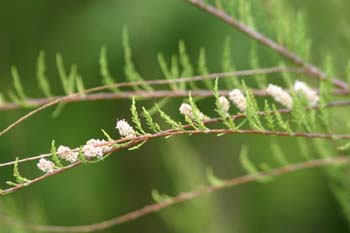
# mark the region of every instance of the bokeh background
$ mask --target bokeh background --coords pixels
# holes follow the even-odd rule
[[[216,19],[180,0],[107,0],[103,1],[81,0],[72,1],[15,0],[0,2],[0,91],[6,93],[12,86],[10,71],[11,65],[17,65],[28,96],[41,97],[35,78],[35,63],[40,50],[46,50],[48,69],[47,73],[55,94],[63,95],[55,65],[55,55],[60,51],[67,67],[72,63],[76,63],[87,87],[92,87],[100,84],[98,60],[101,46],[107,45],[110,69],[114,76],[123,81],[123,58],[121,42],[121,33],[124,26],[128,27],[136,66],[146,79],[160,79],[162,75],[157,63],[156,54],[161,51],[168,57],[177,51],[178,41],[184,39],[191,58],[196,59],[200,48],[206,46],[209,66],[212,71],[218,71],[223,41],[228,34],[232,37],[233,58],[237,69],[249,68],[248,50],[250,43],[249,39]],[[27,222],[61,225],[72,225],[87,224],[111,218],[152,203],[151,190],[156,189],[161,193],[174,195],[180,192],[192,190],[206,183],[206,169],[211,166],[218,177],[229,178],[245,174],[239,163],[238,155],[242,145],[248,145],[251,159],[258,162],[271,160],[270,140],[277,140],[291,161],[299,161],[301,152],[294,139],[251,136],[232,135],[223,137],[209,136],[181,136],[151,141],[136,151],[121,151],[111,156],[104,162],[75,168],[7,196],[0,198],[0,210]],[[214,193],[119,226],[114,227],[102,232],[167,232],[171,233],[220,232],[260,233],[265,232],[348,232],[348,224],[329,188],[324,173],[320,170],[310,170],[284,176],[266,184],[255,183]],[[0,139],[0,162],[12,161],[17,156],[23,157],[49,152],[52,138],[59,144],[77,147],[90,138],[102,138],[101,128],[118,138],[114,123],[118,117],[130,119],[129,109],[130,99],[68,104],[57,118],[52,117],[53,108],[44,111],[21,124]],[[326,53],[334,57],[337,71],[340,75],[344,73],[350,47],[349,16],[350,0],[282,0],[288,2],[290,7],[304,12],[313,42],[312,59],[318,65]],[[29,110],[14,110],[0,113],[0,127],[3,128]],[[33,163],[21,167],[21,172],[30,178],[40,174]],[[5,182],[11,179],[12,168],[0,168],[0,184],[5,187]],[[0,221],[0,233],[31,231],[5,227]],[[167,105],[167,110],[175,114],[181,100],[176,100]],[[203,109],[210,110],[212,101],[202,103]],[[139,103],[149,108],[152,103],[146,101]],[[262,58],[262,65],[273,65]],[[267,51],[262,49],[261,59]]]

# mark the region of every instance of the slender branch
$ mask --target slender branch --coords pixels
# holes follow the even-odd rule
[[[125,91],[117,93],[104,93],[90,94],[82,96],[74,96],[68,99],[61,101],[63,103],[83,102],[88,101],[108,100],[121,99],[130,99],[133,97],[147,100],[151,99],[164,98],[179,98],[188,97],[190,91],[186,90],[163,90],[145,91],[139,90],[137,91]],[[46,104],[50,103],[51,101],[60,99],[65,98],[62,96],[55,96],[57,97],[32,99],[28,99],[26,103],[34,107],[39,107]],[[214,93],[210,90],[191,90],[191,95],[194,97],[212,97]],[[0,105],[0,110],[11,110],[16,109],[23,108],[23,105],[15,103],[5,103]],[[262,97],[264,96],[268,96],[266,90],[258,89],[251,89],[252,93],[256,96]],[[342,95],[346,95],[350,94],[349,92],[345,92],[340,90],[336,90],[332,93],[339,96]],[[231,90],[219,90],[218,92],[220,95],[227,96]]]
[[[216,185],[208,185],[193,191],[181,193],[177,196],[165,200],[161,202],[148,205],[142,208],[125,214],[105,221],[88,225],[74,226],[61,226],[39,225],[23,223],[17,221],[9,218],[2,215],[3,221],[26,229],[29,229],[41,232],[54,232],[58,233],[63,232],[93,232],[103,230],[111,227],[117,225],[131,221],[152,213],[158,212],[168,207],[194,199],[204,195],[204,194],[211,193],[227,188],[233,187],[249,183],[255,182],[264,178],[281,176],[290,173],[303,170],[320,167],[336,165],[350,163],[349,156],[340,156],[336,157],[331,157],[323,159],[314,160],[293,164],[291,164],[268,171],[245,175],[240,177],[227,180],[221,180],[220,184]]]
[[[125,91],[117,93],[104,93],[90,94],[83,96],[74,96],[60,102],[67,103],[89,101],[105,100],[120,99],[128,99],[133,97],[138,98],[145,99],[162,98],[171,97],[169,98],[184,97],[188,97],[189,91],[187,90],[164,90],[144,91],[141,90],[137,91]],[[27,99],[26,103],[34,107],[34,106],[38,107],[49,103],[54,100],[62,99],[62,96],[55,97],[47,98],[31,99]],[[191,92],[192,96],[197,97],[206,97],[213,96],[213,92],[210,90],[192,90]],[[23,105],[15,103],[6,103],[1,105],[0,106],[0,110],[9,110],[23,108]],[[257,96],[266,96],[266,90],[252,90],[253,94]],[[227,90],[223,90],[219,92],[222,95],[228,95],[229,91]]]
[[[109,89],[113,87],[130,87],[142,85],[146,84],[151,85],[162,85],[174,83],[190,82],[199,81],[207,79],[214,79],[218,77],[221,78],[233,76],[239,77],[240,76],[248,76],[260,74],[268,74],[286,72],[303,73],[303,71],[297,68],[289,67],[273,67],[269,68],[250,70],[245,70],[232,72],[222,73],[215,73],[204,76],[185,77],[176,79],[168,80],[163,79],[161,80],[156,80],[140,81],[130,82],[118,83],[107,85],[100,86],[88,89],[83,92],[73,94],[55,99],[48,102],[44,101],[46,103],[41,103],[42,105],[36,109],[31,111],[18,119],[0,132],[0,136],[1,136],[16,126],[30,117],[38,113],[47,108],[55,105],[62,102],[67,102],[72,99],[81,98],[81,96],[87,94],[104,90]],[[14,105],[10,104],[11,105],[7,105],[7,108],[14,108]]]
[[[261,74],[270,74],[287,72],[292,73],[305,73],[303,69],[291,67],[273,67],[269,68],[266,68],[250,70],[243,70],[230,72],[216,73],[212,73],[205,76],[201,75],[190,77],[182,77],[175,79],[165,79],[153,80],[138,82],[131,82],[117,83],[110,85],[103,86],[104,88],[99,90],[104,90],[113,87],[132,87],[139,86],[144,84],[153,85],[162,85],[178,83],[185,83],[201,81],[206,80],[212,80],[218,78],[239,77],[243,77],[256,75]],[[182,91],[169,91],[162,93],[157,93],[141,91],[137,92],[123,91],[124,92],[112,93],[102,93],[86,95],[75,95],[70,98],[64,100],[65,103],[83,101],[89,101],[106,99],[110,99],[129,98],[135,96],[146,98],[167,97],[177,96],[183,94],[177,94]],[[53,97],[34,99],[27,99],[26,102],[29,106],[37,107],[43,105],[48,104],[49,102],[64,98],[66,96],[57,96]],[[25,107],[21,104],[8,102],[0,104],[0,110],[8,110],[22,108]],[[87,91],[86,93],[91,93]],[[176,93],[172,95],[173,92]]]
[[[314,77],[316,77],[322,80],[326,79],[327,75],[314,65],[308,63],[304,61],[297,55],[288,50],[287,48],[277,43],[271,39],[260,33],[254,30],[250,27],[244,24],[233,18],[227,14],[223,11],[203,2],[202,0],[185,0],[193,5],[206,12],[218,18],[224,22],[228,24],[265,46],[270,48],[278,53],[295,64],[303,67],[308,74]],[[334,78],[331,80],[333,84],[341,89],[347,90],[349,85],[341,80]]]
[[[17,160],[18,161],[12,161],[0,164],[0,167],[4,167],[6,166],[13,165],[17,162],[18,163],[22,163],[35,160],[42,158],[50,157],[53,154],[49,153],[48,153],[46,154],[39,155]],[[345,106],[349,106],[350,105],[350,101],[344,100],[346,101],[336,101],[328,103],[325,107],[329,108]],[[206,126],[207,124],[219,122],[221,120],[218,118],[214,118],[207,120],[203,121],[203,122]],[[233,120],[237,119],[246,118],[246,114],[236,114],[231,116]],[[278,112],[283,114],[290,113],[292,109],[279,109]],[[266,112],[262,111],[257,113],[261,116],[267,115],[266,114]],[[184,129],[187,129],[191,127],[189,124],[183,126]],[[120,143],[125,142],[126,139],[123,139],[123,141],[114,141]],[[173,130],[167,130],[163,132],[171,132],[175,130]],[[312,107],[311,109],[317,109],[317,105],[316,107]],[[270,113],[274,114],[274,111]]]
[[[159,138],[166,138],[170,136],[183,135],[210,134],[233,134],[264,135],[268,135],[286,137],[296,137],[311,138],[328,139],[335,140],[350,139],[350,135],[346,134],[337,134],[317,133],[295,132],[290,132],[271,131],[263,130],[265,131],[251,130],[242,130],[220,129],[209,129],[204,131],[202,130],[169,130],[158,133],[138,136],[132,139],[124,138],[109,142],[105,144],[101,145],[102,146],[108,145],[111,146],[115,144],[124,144],[121,146],[116,147],[108,153],[111,153],[125,148],[129,148],[142,142],[148,141],[152,139]],[[34,179],[29,181],[4,190],[0,191],[0,195],[4,195],[23,188],[38,182],[49,177],[60,173],[69,169],[77,166],[83,163],[79,161],[64,167],[58,169],[51,173],[43,175]]]

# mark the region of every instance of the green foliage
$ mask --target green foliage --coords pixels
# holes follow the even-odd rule
[[[276,35],[278,43],[285,45],[303,58],[308,61],[310,52],[311,45],[311,41],[308,34],[305,21],[302,13],[298,12],[298,13],[291,12],[286,2],[278,0],[270,0],[269,3],[270,14],[272,15],[272,20],[271,25]]]
[[[270,105],[269,104],[267,100],[265,100],[264,105],[264,111],[265,113],[264,117],[268,127],[271,130],[275,130],[275,120],[273,114],[273,112]]]
[[[194,70],[189,57],[187,53],[186,48],[184,41],[180,40],[179,43],[179,58],[180,64],[182,68],[181,76],[184,77],[189,77],[194,75]]]
[[[207,179],[211,185],[218,186],[222,185],[223,184],[223,180],[220,179],[215,176],[212,168],[210,167],[208,167],[206,171],[206,175]]]
[[[328,103],[331,99],[332,92],[333,90],[332,84],[330,81],[330,77],[334,76],[334,71],[333,62],[330,56],[327,56],[325,60],[325,64],[324,64],[327,76],[327,78],[320,83],[320,89],[319,110],[319,118],[324,128],[329,132],[331,132],[330,127],[330,114],[328,108],[326,107],[327,101]]]
[[[348,85],[348,89],[350,89],[350,60],[348,60],[346,67],[345,74],[347,81]]]
[[[207,65],[206,56],[206,52],[205,48],[201,48],[199,53],[198,62],[198,74],[205,76],[209,74],[209,71]],[[207,88],[212,89],[213,87],[211,80],[207,79],[203,81],[207,87]]]
[[[342,208],[343,213],[346,218],[346,219],[350,219],[350,209],[349,198],[349,194],[350,190],[348,189],[349,185],[349,181],[347,181],[347,187],[344,189],[343,185],[338,184],[334,183],[331,183],[331,190],[332,190],[334,194],[336,199]]]
[[[242,166],[246,171],[249,174],[255,174],[259,172],[257,168],[255,166],[251,161],[248,156],[248,148],[247,146],[243,146],[240,153],[240,161]]]
[[[84,153],[83,152],[83,146],[80,146],[79,148],[78,155],[79,161],[84,164],[87,164],[88,162],[88,161],[85,157]]]
[[[214,91],[215,103],[216,107],[215,111],[219,114],[221,120],[225,126],[232,130],[237,129],[237,127],[236,127],[232,117],[230,116],[228,112],[225,112],[222,105],[221,105],[219,100],[218,85],[218,77],[215,81]]]
[[[36,71],[38,83],[39,87],[46,97],[51,97],[52,95],[49,82],[47,78],[45,73],[46,73],[45,53],[44,51],[40,51],[37,61],[37,67]]]
[[[0,104],[5,104],[6,102],[6,100],[3,94],[1,92],[0,95]]]
[[[11,69],[11,74],[16,93],[13,93],[11,90],[9,93],[9,97],[16,103],[25,107],[29,107],[29,106],[26,102],[27,97],[24,91],[17,68],[14,66],[12,66]]]
[[[333,148],[331,144],[328,142],[324,140],[320,139],[316,139],[312,140],[313,144],[315,145],[313,145],[318,157],[323,158],[327,158],[335,155],[333,153]]]
[[[155,133],[161,132],[160,126],[155,122],[154,121],[150,113],[143,107],[142,108],[144,117],[146,118],[146,121],[149,128],[151,130]]]
[[[255,175],[259,173],[260,172],[259,170],[250,159],[248,156],[248,147],[245,145],[244,145],[241,150],[240,155],[240,161],[242,166],[246,171],[249,175]],[[264,171],[267,172],[271,170],[269,166],[265,163],[261,163],[263,164],[260,164],[260,168]],[[263,183],[267,182],[271,180],[271,177],[260,177],[260,174],[259,177],[258,181]]]
[[[236,13],[238,6],[237,8],[238,4],[238,1],[234,0],[221,0],[222,4],[222,7],[225,11],[226,12],[230,15],[234,17],[236,14],[237,16],[237,11]]]
[[[313,158],[310,147],[308,141],[304,138],[298,138],[296,139],[298,144],[301,156],[306,160],[311,160]]]
[[[252,42],[251,46],[250,55],[250,62],[252,69],[258,69],[260,68],[258,52],[257,48],[257,44],[256,42]],[[258,86],[260,89],[264,89],[267,86],[266,81],[266,75],[260,74],[256,75],[254,75],[255,80],[258,85]]]
[[[188,54],[186,50],[186,47],[184,41],[180,40],[179,43],[178,48],[179,46],[179,62],[182,68],[181,77],[190,77],[194,75],[194,69],[192,65]],[[198,89],[197,85],[196,84],[191,82],[189,86],[193,89]],[[181,90],[185,89],[186,85],[185,82],[180,88]]]
[[[285,83],[292,92],[293,89],[294,81],[292,76],[291,73],[287,72],[282,72],[282,77]],[[283,62],[279,62],[279,66],[282,67],[286,67],[287,65]]]
[[[142,141],[136,145],[132,147],[128,148],[128,150],[136,150],[143,146],[147,141],[147,140],[143,141]]]
[[[265,129],[264,128],[260,120],[259,111],[257,103],[255,98],[251,90],[247,88],[247,87],[243,81],[243,87],[245,92],[246,98],[246,103],[247,107],[246,110],[246,114],[250,127],[255,130],[263,131]]]
[[[231,41],[230,37],[226,37],[225,41],[224,42],[222,56],[221,63],[222,71],[225,72],[234,72],[235,70],[235,68],[232,61],[231,46]],[[237,88],[241,88],[241,85],[237,77],[231,76],[233,77],[229,77],[225,78],[225,80],[226,84],[229,89]]]
[[[216,8],[221,9],[219,10],[223,10],[223,8],[221,0],[215,0],[215,4]]]
[[[78,69],[76,65],[74,64],[72,64],[69,74],[67,75],[61,54],[57,54],[56,57],[56,64],[63,89],[66,95],[69,95],[74,93],[75,92],[75,88],[76,80],[78,73]]]
[[[82,96],[86,96],[85,92],[85,88],[82,77],[80,77],[82,76],[78,74],[76,77],[76,86],[77,90],[80,94]]]
[[[304,96],[300,96],[293,93],[293,104],[292,113],[291,111],[293,121],[297,124],[298,128],[303,129],[305,128],[310,129],[310,127],[307,120],[308,119],[306,111],[307,111],[308,103],[305,98]]]
[[[156,103],[160,108],[161,106],[161,108],[165,106],[170,102],[172,98],[168,97],[164,98],[161,99],[161,100]],[[149,109],[147,109],[148,112],[151,116],[157,113],[158,111],[156,105],[151,106]],[[141,117],[142,116],[145,114],[141,113]]]
[[[122,43],[124,51],[124,59],[125,63],[124,70],[125,75],[128,81],[135,82],[142,81],[144,80],[139,73],[138,73],[132,60],[132,52],[130,47],[128,31],[126,27],[124,27],[122,35],[123,43]],[[150,91],[154,89],[150,86],[151,85],[146,84],[141,85],[145,90]],[[136,86],[135,89],[139,89]]]
[[[114,79],[113,78],[110,73],[108,66],[107,51],[107,50],[106,46],[103,46],[100,51],[100,56],[99,60],[100,68],[100,74],[102,77],[102,81],[103,85],[111,85],[115,83]],[[119,88],[115,87],[111,87],[111,90],[114,92],[118,92],[120,91]]]
[[[114,141],[114,139],[103,129],[101,129],[101,130],[103,134],[106,138],[108,141]]]
[[[289,133],[292,133],[292,131],[288,122],[289,121],[284,121],[281,114],[278,110],[275,105],[272,105],[273,110],[276,121],[278,126]]]
[[[61,162],[57,154],[57,152],[55,144],[55,140],[52,140],[51,147],[51,155],[52,161],[56,164],[54,165],[60,168],[64,167]]]
[[[161,118],[173,129],[175,130],[179,130],[183,129],[183,127],[181,123],[182,122],[177,122],[170,117],[170,116],[160,109],[160,108],[156,103],[155,107],[156,106]]]
[[[253,29],[255,28],[255,24],[254,19],[252,15],[252,8],[251,1],[239,0],[238,1],[238,13],[240,18],[242,22],[248,25]]]
[[[247,104],[246,117],[242,124],[237,126],[228,112],[223,109],[219,101],[219,84],[217,78],[214,86],[211,80],[204,80],[204,85],[214,93],[215,101],[215,110],[223,124],[230,129],[237,130],[246,120],[253,130],[263,131],[265,126],[272,131],[280,128],[287,132],[292,133],[291,125],[282,115],[274,104],[269,104],[265,99],[264,108],[264,124],[261,120],[258,103],[251,90],[243,82],[243,86],[236,77],[225,78],[226,89],[243,88],[245,92]],[[293,98],[292,121],[301,131],[314,132],[319,131],[318,120],[328,132],[332,133],[330,113],[326,105],[333,98],[332,93],[333,89],[330,77],[334,76],[334,68],[332,60],[328,57],[325,63],[327,78],[320,83],[320,98],[318,110],[312,110],[305,97],[297,95],[292,91]],[[272,27],[276,27],[276,35],[281,44],[292,49],[304,58],[308,58],[311,45],[305,25],[305,21],[301,13],[295,14],[287,9],[285,1],[271,0],[266,3],[271,5],[271,15],[273,19]],[[209,74],[205,47],[200,49],[195,69],[192,64],[184,42],[180,40],[178,54],[172,56],[169,63],[160,52],[157,57],[160,67],[165,79],[170,80],[181,77],[189,77],[198,74],[204,76]],[[220,9],[228,11],[230,15],[239,17],[240,21],[248,25],[253,29],[258,27],[259,20],[254,17],[259,12],[255,12],[257,1],[235,0],[215,0],[216,6]],[[70,95],[77,91],[83,96],[85,95],[84,83],[76,65],[72,65],[68,74],[61,55],[57,53],[56,64],[65,95]],[[124,71],[127,81],[141,83],[138,87],[133,88],[138,91],[142,90],[153,91],[153,88],[145,83],[143,78],[136,68],[134,63],[126,27],[123,31],[123,42],[125,66]],[[152,116],[154,112],[158,112],[163,120],[170,126],[171,130],[185,130],[181,122],[176,121],[162,110],[160,105],[168,102],[170,98],[165,98],[149,110],[142,106],[142,117],[144,117],[148,128],[153,133],[163,132]],[[338,142],[329,143],[324,140],[313,140],[315,150],[311,150],[308,140],[301,138],[296,138],[302,157],[308,160],[312,158],[312,154],[316,151],[318,156],[325,158],[333,155]],[[330,185],[341,206],[349,206],[349,190],[345,190],[344,172],[336,168],[327,174],[336,181]],[[52,92],[46,73],[45,53],[41,51],[38,56],[36,74],[39,88],[45,96],[52,97]],[[17,69],[12,67],[11,72],[16,92],[9,92],[11,100],[26,107],[28,98],[24,91]],[[206,131],[208,126],[203,122],[204,118],[190,93],[188,101],[193,111],[193,117],[185,117],[186,121],[195,129]],[[250,174],[257,174],[260,170],[269,172],[270,168],[266,163],[260,164],[258,168],[248,157],[248,147],[244,146],[241,151],[240,158],[243,168]],[[102,47],[99,60],[100,72],[103,85],[113,85],[115,81],[109,70],[106,47]],[[222,71],[227,72],[235,71],[232,59],[231,39],[225,39],[221,62]],[[270,148],[272,155],[279,165],[284,166],[290,164],[278,141],[273,140]],[[130,109],[138,135],[146,135],[136,105],[134,97]],[[260,69],[259,50],[256,42],[252,42],[248,62],[253,69]],[[13,174],[17,183],[11,182],[6,183],[13,186],[30,181],[21,176],[18,166],[18,158],[16,158]],[[208,167],[206,176],[211,185],[222,185],[223,181],[215,176],[212,169]],[[52,159],[57,167],[63,166],[57,154],[54,141],[52,141],[51,149]],[[167,201],[170,197],[153,190],[151,195],[155,201],[160,203]],[[261,89],[266,88],[266,75],[255,75],[257,86]],[[284,71],[282,76],[288,87],[292,89],[294,76]],[[171,90],[186,90],[186,83],[169,83]],[[82,163],[97,162],[87,160],[80,146],[79,153],[79,158]],[[139,141],[136,145],[129,148],[129,150],[139,149],[147,140]],[[342,151],[348,151],[350,147],[350,142],[336,148]],[[102,128],[102,132],[109,141],[113,141],[112,137]],[[135,144],[132,140],[127,143],[113,146],[124,147]],[[192,82],[187,85],[192,89],[198,89],[196,83]],[[60,112],[65,104],[59,104],[55,112]],[[109,89],[114,92],[120,92],[120,88],[113,87]],[[350,78],[350,63],[346,74]],[[349,208],[344,208],[346,215],[349,216]],[[5,102],[0,93],[0,103]],[[193,171],[193,166],[189,166],[189,170]]]
[[[160,194],[158,190],[154,189],[151,192],[152,197],[155,202],[158,203],[163,203],[169,200],[171,197],[165,194]]]
[[[12,66],[11,69],[11,73],[13,80],[14,86],[18,96],[21,100],[23,100],[27,99],[27,97],[24,91],[22,84],[20,80],[20,77],[17,68],[14,66]]]
[[[27,179],[21,175],[19,170],[18,163],[18,157],[16,157],[16,160],[14,166],[13,175],[15,178],[17,184],[22,184],[27,182],[31,180],[29,180]]]
[[[164,76],[167,80],[170,80],[175,78],[178,77],[178,71],[177,58],[176,56],[173,56],[172,62],[176,62],[175,64],[173,63],[170,68],[168,66],[162,53],[158,53],[157,56],[158,62]],[[173,90],[177,90],[178,88],[177,84],[173,83],[170,83],[170,88]],[[174,70],[174,71],[172,70],[173,68]]]
[[[272,140],[271,144],[271,148],[272,154],[275,159],[279,164],[279,165],[284,166],[289,164],[289,162],[285,154],[282,149],[277,140]]]
[[[59,116],[63,110],[66,105],[66,103],[62,102],[58,104],[53,112],[52,112],[51,116],[54,118],[60,117]]]
[[[342,145],[336,148],[338,149],[336,150],[345,151],[350,149],[350,142],[346,142],[348,143]]]
[[[195,124],[194,127],[200,130],[204,130],[204,131],[208,129],[203,122],[204,118],[208,118],[207,117],[202,115],[200,111],[196,105],[190,93],[189,96],[189,104],[190,104],[192,108],[193,118]],[[188,119],[187,117],[187,121],[193,126],[191,123],[191,120],[193,119]]]
[[[136,106],[135,98],[133,96],[132,100],[132,104],[130,109],[132,116],[132,120],[136,127],[136,128],[139,132],[139,134],[145,134],[147,133],[143,130],[141,120],[138,113]]]

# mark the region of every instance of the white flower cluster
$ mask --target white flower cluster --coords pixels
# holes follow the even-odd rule
[[[87,158],[92,158],[96,157],[100,158],[105,154],[109,152],[112,148],[111,146],[106,145],[107,141],[103,140],[95,139],[91,139],[86,142],[87,143],[83,146],[82,150],[84,154]]]
[[[60,145],[62,146],[60,146],[58,147],[57,152],[58,157],[65,160],[71,162],[69,163],[73,163],[77,161],[78,157],[78,151],[70,149],[69,147]]]
[[[128,124],[128,122],[123,119],[122,120],[118,120],[116,124],[116,129],[118,129],[120,135],[123,137],[130,139],[136,137],[136,133],[132,127]]]
[[[98,139],[91,139],[86,142],[86,143],[82,148],[82,152],[84,156],[88,159],[95,158],[95,157],[100,158],[104,155],[112,150],[112,146],[107,145],[107,141]],[[70,149],[69,147],[61,145],[62,146],[59,146],[56,152],[58,157],[71,163],[77,162],[78,161],[79,153],[79,148],[74,149]],[[42,172],[46,173],[50,173],[54,172],[56,168],[54,163],[51,161],[44,158],[41,158],[37,164],[37,166]]]
[[[233,89],[229,94],[229,98],[237,107],[241,112],[245,112],[246,108],[246,99],[242,92],[238,89]]]
[[[266,90],[267,94],[274,98],[274,100],[278,102],[286,107],[290,109],[292,108],[293,102],[292,98],[289,94],[289,93],[284,90],[280,87],[276,85],[270,84],[269,84]]]
[[[180,113],[183,115],[188,117],[192,119],[194,118],[194,114],[193,111],[192,106],[186,103],[182,103],[179,109]],[[200,120],[204,120],[208,119],[202,112],[198,111],[198,116]]]
[[[319,96],[318,96],[317,92],[312,89],[305,83],[301,81],[297,80],[294,85],[294,91],[299,94],[304,95],[306,99],[311,105],[312,106],[316,106],[319,100]]]
[[[230,104],[228,100],[225,96],[221,96],[218,98],[219,104],[224,112],[227,114],[229,112]]]
[[[45,173],[50,173],[54,172],[55,168],[55,164],[52,162],[44,158],[41,158],[37,164],[37,167],[42,171]]]

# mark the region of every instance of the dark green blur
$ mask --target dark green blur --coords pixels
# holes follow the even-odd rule
[[[178,40],[183,39],[195,64],[200,47],[206,47],[210,71],[219,70],[222,45],[226,35],[231,35],[234,60],[237,69],[249,69],[249,39],[221,22],[180,0],[110,0],[100,1],[78,0],[72,1],[14,0],[0,2],[0,92],[6,93],[12,85],[10,74],[11,65],[17,65],[28,97],[42,97],[35,79],[35,63],[40,50],[45,50],[48,66],[48,76],[55,95],[63,95],[55,65],[55,54],[61,53],[67,66],[76,63],[87,87],[100,86],[98,59],[101,46],[107,45],[109,63],[112,75],[124,81],[121,36],[123,26],[128,26],[136,66],[145,79],[160,79],[162,75],[157,63],[156,54],[161,51],[168,57],[177,51]],[[101,163],[79,167],[45,180],[0,199],[0,210],[8,210],[13,215],[27,222],[60,225],[82,225],[105,220],[131,211],[153,202],[151,195],[152,188],[171,196],[206,184],[206,169],[211,166],[218,177],[231,178],[245,174],[239,163],[238,155],[242,145],[248,145],[250,158],[258,162],[271,161],[270,137],[230,135],[220,137],[202,135],[190,137],[181,136],[151,141],[136,151],[120,151]],[[268,184],[256,183],[217,192],[110,229],[102,232],[158,232],[181,233],[214,232],[260,233],[295,232],[302,233],[347,232],[348,224],[329,188],[323,172],[316,169],[283,176]],[[130,119],[130,100],[103,101],[68,104],[58,118],[51,117],[54,107],[39,113],[0,138],[0,163],[22,157],[49,152],[51,140],[55,139],[56,143],[76,147],[91,138],[103,138],[100,129],[104,129],[116,138],[115,122],[117,118]],[[290,0],[290,7],[304,11],[313,41],[312,57],[315,63],[320,64],[327,53],[335,59],[336,72],[343,76],[350,49],[349,16],[350,0]],[[282,138],[277,139],[290,160],[296,162],[302,160],[295,139]],[[2,129],[29,110],[14,110],[0,113],[0,128]],[[23,175],[30,178],[41,174],[35,167],[35,163],[20,166]],[[11,180],[12,168],[0,168],[0,187],[4,188],[6,180]],[[181,100],[175,100],[165,108],[174,115]],[[0,220],[0,233],[31,231],[7,228]],[[199,104],[204,111],[212,111],[213,99]],[[274,64],[263,59],[268,50],[261,49],[262,65],[269,66]],[[150,107],[154,101],[138,103]]]

